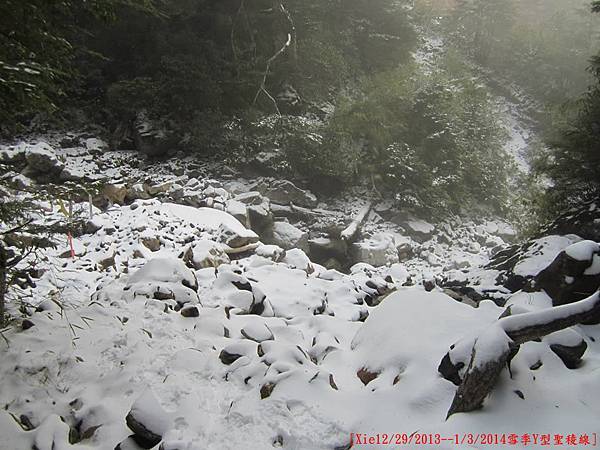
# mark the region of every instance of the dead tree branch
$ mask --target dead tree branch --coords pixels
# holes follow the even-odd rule
[[[255,105],[261,93],[264,93],[272,102],[275,108],[278,115],[281,116],[281,113],[275,99],[268,91],[266,87],[267,78],[270,72],[271,65],[290,45],[292,40],[292,36],[288,33],[286,42],[284,44],[275,54],[268,59],[261,83],[259,88],[255,96],[253,101],[253,105]]]

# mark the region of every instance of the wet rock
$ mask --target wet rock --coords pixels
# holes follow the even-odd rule
[[[264,399],[269,398],[277,384],[274,383],[266,383],[261,387],[260,392],[261,399]]]
[[[224,349],[219,353],[219,358],[223,364],[227,365],[231,365],[232,364],[238,359],[244,355],[231,352],[226,349]]]
[[[438,368],[438,372],[440,373],[442,377],[449,381],[458,386],[462,383],[462,379],[460,375],[460,370],[466,365],[462,362],[459,362],[456,364],[453,363],[450,357],[449,353],[446,353],[441,362]],[[454,347],[452,345],[451,349]]]
[[[32,321],[28,319],[24,319],[21,324],[22,330],[27,330],[35,326],[35,325]]]
[[[581,363],[581,360],[587,348],[586,342],[582,339],[578,344],[573,346],[569,346],[558,344],[551,344],[550,348],[563,362],[567,368],[572,369],[578,368]]]

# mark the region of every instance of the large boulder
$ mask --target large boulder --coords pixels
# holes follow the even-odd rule
[[[541,231],[540,235],[544,236],[553,234],[558,235],[564,235],[575,234],[584,239],[600,242],[600,208],[597,204],[597,199],[584,203],[565,212],[548,225]]]
[[[387,233],[378,233],[370,238],[353,244],[354,259],[358,262],[363,262],[376,267],[399,262],[398,252],[395,243],[395,238],[393,234]]]
[[[137,115],[133,128],[133,139],[137,150],[141,153],[151,157],[156,157],[165,156],[173,152],[176,148],[177,141],[174,136],[165,125],[148,117],[146,113],[142,112]]]
[[[299,229],[293,225],[286,222],[274,222],[272,229],[272,237],[269,239],[270,243],[274,244],[286,250],[290,250],[294,248],[299,248],[308,253],[308,233]]]
[[[548,267],[563,250],[573,243],[580,241],[579,237],[572,235],[562,236],[552,235],[529,241],[521,245],[513,245],[496,253],[485,268],[498,271],[496,282],[511,292],[515,292],[522,289],[532,290],[531,284],[534,278],[543,270]]]
[[[322,264],[332,259],[342,262],[346,262],[348,251],[348,246],[347,241],[328,237],[315,237],[308,240],[311,258],[317,263]]]
[[[405,229],[410,237],[421,243],[431,239],[435,230],[435,226],[423,220],[412,218],[403,223]]]
[[[252,204],[247,207],[248,219],[251,229],[260,235],[268,235],[271,231],[274,221],[273,215],[271,211],[268,199],[264,198],[260,204]]]
[[[173,258],[156,258],[149,261],[141,268],[130,276],[124,288],[134,299],[139,298],[153,299],[168,302],[173,301],[180,306],[189,303],[197,303],[199,300],[196,292],[198,289],[198,283],[195,274],[181,260]]]
[[[27,164],[24,172],[26,175],[39,181],[49,181],[60,174],[64,167],[64,163],[58,158],[53,148],[48,144],[44,142],[42,142],[35,144],[27,145],[25,149],[25,156]]]
[[[553,262],[535,277],[535,287],[544,290],[552,299],[554,306],[568,304],[588,297],[598,290],[600,286],[600,244],[592,241],[581,241],[569,246],[556,257]]]
[[[275,203],[286,205],[291,203],[308,208],[314,208],[317,204],[317,197],[309,191],[298,188],[295,184],[287,180],[276,180],[267,187],[262,190],[263,194]]]

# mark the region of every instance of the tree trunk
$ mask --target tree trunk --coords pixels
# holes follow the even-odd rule
[[[6,250],[2,241],[0,241],[0,327],[3,327],[5,322],[5,296],[7,289],[7,259],[8,259]]]
[[[373,202],[369,201],[359,212],[355,218],[352,221],[348,227],[341,232],[341,239],[352,243],[357,236],[363,223],[368,216],[372,208]]]
[[[469,339],[452,347],[442,360],[438,369],[444,377],[454,382],[460,379],[459,370],[467,363],[459,358],[452,359],[452,353],[464,353],[465,346],[471,348],[470,359],[464,376],[461,381],[446,417],[458,412],[469,412],[481,407],[485,399],[495,386],[502,370],[516,353],[520,344],[545,336],[549,334],[581,323],[600,319],[600,292],[596,293],[586,299],[573,303],[538,311],[500,318],[497,322],[474,339]]]

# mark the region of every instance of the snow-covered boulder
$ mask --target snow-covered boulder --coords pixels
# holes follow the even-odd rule
[[[144,298],[165,301],[173,301],[180,305],[188,303],[198,303],[198,297],[196,292],[198,289],[198,283],[194,273],[180,260],[175,258],[156,258],[149,261],[140,269],[131,275],[127,281],[124,290],[128,292],[132,299]]]
[[[286,222],[274,222],[272,229],[272,238],[270,239],[271,243],[276,245],[286,250],[290,250],[294,248],[298,248],[308,253],[308,233],[299,229],[293,225]]]
[[[64,163],[58,158],[55,151],[50,145],[45,142],[38,142],[40,143],[26,145],[25,150],[25,156],[27,164],[25,171],[26,174],[36,179],[44,179],[41,181],[47,181],[49,176],[58,176],[64,167]]]
[[[162,204],[162,209],[178,218],[192,223],[204,230],[214,232],[219,238],[221,242],[233,248],[238,248],[258,242],[259,238],[257,234],[248,229],[235,218],[226,212],[210,208],[197,208],[169,203]]]
[[[225,211],[234,217],[244,225],[248,225],[248,214],[247,209],[245,204],[241,202],[236,200],[231,199],[227,201]]]
[[[572,235],[562,236],[552,235],[530,241],[520,246],[512,246],[496,253],[487,265],[485,269],[496,270],[499,272],[497,278],[497,283],[512,292],[522,289],[535,277],[543,270],[550,265],[561,252],[570,245],[581,240],[578,236]]]
[[[593,241],[581,241],[569,246],[556,257],[553,262],[535,277],[535,288],[544,290],[552,299],[555,306],[571,303],[585,298],[597,291],[600,286],[600,244]]]
[[[133,438],[138,445],[146,449],[152,448],[159,444],[163,435],[171,428],[172,419],[168,413],[164,410],[154,395],[151,390],[147,390],[135,401],[126,417],[126,421],[127,425],[134,434]]]
[[[424,242],[432,237],[435,229],[435,226],[423,220],[417,219],[409,219],[404,225],[406,230],[410,235],[412,237],[419,242]]]
[[[156,282],[177,283],[189,288],[193,290],[197,290],[197,281],[193,272],[184,265],[183,261],[173,258],[156,258],[149,261],[139,270],[129,277],[128,286],[140,283]]]
[[[373,310],[353,339],[351,346],[356,355],[357,364],[355,368],[358,377],[372,389],[394,384],[394,380],[398,379],[403,383],[418,383],[412,387],[404,385],[409,393],[406,401],[415,402],[428,390],[432,389],[440,381],[436,373],[440,358],[447,349],[448,345],[462,337],[465,329],[479,328],[496,320],[499,309],[494,306],[478,309],[459,303],[444,294],[437,292],[428,292],[415,288],[400,290],[388,296],[378,307]],[[409,374],[422,374],[414,378]],[[431,328],[432,323],[438,324]]]
[[[292,203],[296,205],[312,208],[317,205],[317,197],[309,191],[298,188],[295,184],[287,180],[276,180],[267,187],[261,192],[273,202],[286,205]]]
[[[223,264],[227,264],[231,261],[226,253],[225,253],[221,244],[206,239],[202,239],[193,243],[185,252],[183,259],[185,263],[197,270],[210,267],[216,268]]]
[[[398,253],[395,243],[395,238],[393,234],[387,233],[378,233],[370,238],[353,244],[353,251],[355,255],[355,260],[359,262],[364,262],[376,267],[399,262]]]

